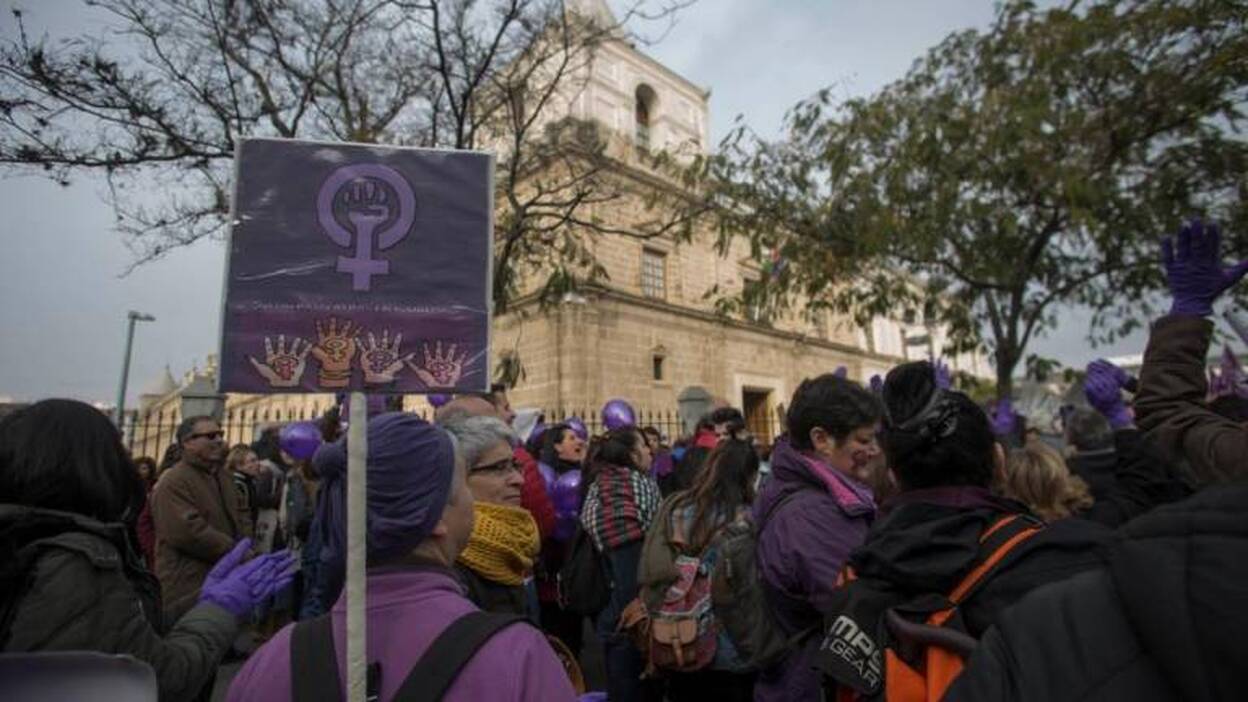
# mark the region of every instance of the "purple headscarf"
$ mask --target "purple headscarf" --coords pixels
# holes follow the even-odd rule
[[[410,551],[429,535],[440,518],[448,499],[454,467],[453,443],[446,432],[412,414],[393,412],[370,418],[368,427],[367,496],[367,551],[369,559],[394,557]],[[321,562],[340,569],[345,561],[345,510],[347,442],[345,438],[321,447],[313,457],[313,465],[323,480],[318,498],[323,540]]]

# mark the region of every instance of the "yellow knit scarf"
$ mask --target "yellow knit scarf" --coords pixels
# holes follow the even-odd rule
[[[537,525],[528,511],[522,508],[489,503],[475,502],[474,507],[474,524],[468,545],[460,555],[458,561],[487,580],[511,586],[520,586],[530,572],[540,547],[540,540]]]

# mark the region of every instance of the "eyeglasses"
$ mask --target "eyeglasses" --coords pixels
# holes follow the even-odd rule
[[[195,433],[188,436],[186,440],[191,441],[201,438],[205,438],[214,441],[221,440],[224,436],[224,432],[219,430],[216,431],[199,433]]]
[[[470,469],[469,473],[479,473],[500,474],[510,472],[522,473],[522,466],[512,457],[510,457],[493,463],[477,466]]]

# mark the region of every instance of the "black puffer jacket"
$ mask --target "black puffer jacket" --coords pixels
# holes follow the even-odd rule
[[[1248,657],[1243,641],[1248,619],[1248,485],[1208,489],[1185,501],[1163,507],[1128,524],[1109,551],[1103,567],[1039,590],[1005,612],[983,639],[964,673],[949,690],[947,701],[1115,700],[1150,701],[1248,700]]]
[[[151,665],[157,676],[161,700],[190,700],[212,676],[239,627],[234,616],[213,604],[197,604],[161,637],[159,585],[130,546],[122,524],[106,524],[70,513],[0,503],[0,651],[23,652],[80,650],[130,655]]]

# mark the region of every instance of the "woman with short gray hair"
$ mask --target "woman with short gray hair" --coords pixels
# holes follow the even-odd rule
[[[457,441],[457,454],[464,462],[467,469],[467,483],[474,500],[474,525],[468,545],[458,558],[457,569],[467,587],[469,599],[486,611],[527,614],[524,582],[530,576],[540,545],[538,528],[530,513],[521,506],[522,470],[513,455],[513,445],[517,440],[513,431],[498,418],[478,416],[458,419],[443,426]]]

